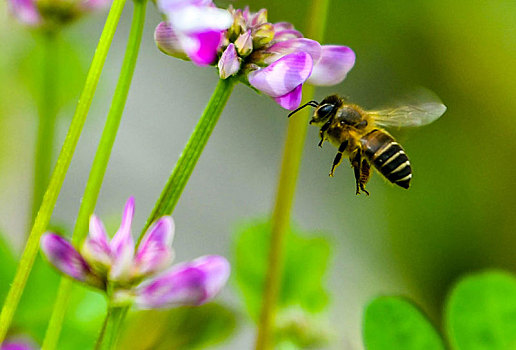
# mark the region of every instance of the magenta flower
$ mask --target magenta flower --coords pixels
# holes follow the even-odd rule
[[[104,8],[110,3],[110,0],[82,0],[60,1],[30,0],[8,0],[10,10],[14,17],[20,22],[30,27],[44,27],[48,29],[64,24],[68,23],[85,13]]]
[[[207,41],[205,45],[200,43],[199,47],[209,46],[211,54],[204,64],[217,64],[221,80],[233,76],[239,76],[240,80],[271,97],[284,108],[292,110],[299,106],[302,98],[302,85],[307,82],[316,85],[334,85],[342,82],[355,63],[355,54],[349,47],[334,45],[321,45],[316,41],[306,38],[289,23],[285,22],[273,23],[267,22],[267,12],[264,8],[256,13],[251,13],[248,8],[235,10],[231,6],[228,11],[232,18],[232,25],[218,31],[222,39],[215,45]],[[161,22],[155,30],[155,39],[158,46],[163,52],[176,57],[195,59],[182,47],[176,30],[172,29],[171,24]]]
[[[136,288],[136,304],[142,308],[158,308],[185,304],[192,305],[199,305],[210,299],[219,292],[229,278],[230,268],[228,261],[222,257],[214,255],[210,256],[204,256],[187,263],[178,264],[165,272],[154,278],[144,282]]]
[[[155,33],[155,39],[159,48],[164,52],[173,56],[181,53],[189,58],[195,63],[199,65],[209,65],[214,63],[223,38],[222,32],[230,26],[232,22],[230,14],[226,11],[215,7],[211,0],[158,0],[158,6],[165,15],[168,21],[160,23]]]
[[[198,305],[215,296],[225,284],[229,276],[230,266],[225,258],[218,256],[208,256],[189,262],[170,267],[173,257],[172,243],[174,230],[174,224],[171,217],[165,216],[154,222],[146,232],[137,250],[131,234],[131,226],[134,213],[134,200],[131,196],[125,206],[120,227],[110,241],[101,221],[93,214],[90,219],[90,231],[79,253],[67,240],[56,234],[48,233],[41,238],[41,247],[46,257],[58,270],[77,280],[105,291],[110,291],[112,301],[120,304],[135,301],[141,308],[149,308],[180,305]]]
[[[10,339],[0,344],[0,350],[31,350],[36,349],[36,346],[31,342],[25,339]]]

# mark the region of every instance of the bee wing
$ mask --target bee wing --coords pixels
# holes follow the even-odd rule
[[[408,105],[391,108],[368,111],[368,114],[372,116],[372,117],[377,125],[389,127],[416,127],[426,125],[436,120],[446,112],[446,106],[439,102],[426,102],[415,105]]]

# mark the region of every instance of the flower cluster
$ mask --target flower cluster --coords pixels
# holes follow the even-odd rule
[[[0,344],[0,350],[32,350],[37,348],[32,344],[32,343],[25,339],[10,339]]]
[[[136,251],[131,232],[131,226],[134,210],[134,199],[130,197],[125,206],[120,228],[110,241],[102,222],[93,214],[90,219],[90,231],[79,253],[66,239],[56,234],[48,233],[41,238],[41,247],[47,258],[58,270],[75,279],[107,292],[115,305],[135,302],[139,308],[155,308],[179,305],[199,305],[216,295],[225,284],[229,276],[230,266],[226,259],[220,256],[204,256],[192,261],[169,267],[173,258],[172,244],[174,225],[171,217],[165,216],[159,219],[148,229]]]
[[[160,7],[167,17],[167,21],[159,24],[155,31],[155,39],[158,47],[166,54],[185,59],[190,59],[198,64],[218,66],[220,78],[225,79],[231,76],[237,76],[244,82],[271,97],[285,109],[293,110],[299,106],[301,101],[302,85],[306,82],[316,85],[328,86],[340,83],[354,65],[356,55],[349,47],[334,45],[322,45],[316,41],[306,38],[288,22],[270,23],[267,19],[267,11],[263,9],[255,13],[251,13],[248,8],[244,10],[229,8],[226,13],[232,20],[228,25],[227,17],[209,1],[183,0],[159,0]],[[193,15],[183,10],[178,12],[173,10],[171,4],[178,4],[195,8],[204,15]],[[184,23],[188,23],[189,33],[196,32],[195,44],[184,44],[185,28]]]
[[[68,1],[56,0],[8,0],[10,9],[14,16],[22,23],[30,27],[52,29],[60,25],[70,22],[85,13],[104,8],[111,0],[72,0]]]

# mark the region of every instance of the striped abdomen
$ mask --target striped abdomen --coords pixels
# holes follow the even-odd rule
[[[410,181],[412,177],[412,171],[409,159],[400,145],[387,133],[381,130],[376,129],[365,135],[361,140],[362,146],[366,156],[376,169],[391,182],[404,188],[408,189],[410,185]]]

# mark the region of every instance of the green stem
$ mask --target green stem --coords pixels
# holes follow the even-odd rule
[[[95,344],[95,350],[101,349],[102,345],[111,316],[112,312],[112,308],[108,306],[107,312],[100,331],[97,340]]]
[[[307,128],[309,116],[309,111],[305,110],[289,120],[276,197],[271,220],[271,239],[269,249],[268,265],[266,275],[256,343],[255,348],[260,350],[272,348],[272,337],[275,320],[276,306],[281,283],[284,261],[284,251],[285,239],[290,223],[291,214]],[[308,37],[322,42],[329,4],[329,0],[314,0],[310,12]],[[314,94],[314,86],[306,85],[303,90],[304,99],[311,100]]]
[[[110,109],[91,169],[79,211],[72,238],[74,245],[80,245],[88,232],[88,220],[94,210],[119,126],[129,91],[139,51],[145,20],[147,0],[135,0],[134,5],[132,23],[125,54],[119,78]],[[72,280],[62,277],[53,311],[47,329],[42,349],[49,350],[56,348],[71,291]]]
[[[168,180],[152,212],[148,219],[140,237],[141,241],[143,234],[153,221],[164,215],[170,215],[173,211],[194,168],[221,114],[228,100],[236,81],[235,77],[223,80],[219,80],[214,92],[179,158],[171,175]]]
[[[11,323],[31,270],[38,251],[40,239],[50,220],[56,202],[80,135],[99,80],[102,69],[126,0],[114,0],[112,5],[91,64],[89,72],[74,115],[48,186],[19,263],[14,280],[8,293],[0,317],[0,343],[3,341]]]
[[[107,314],[103,325],[95,346],[95,350],[111,350],[115,349],[117,340],[119,335],[121,326],[126,315],[128,311],[128,307],[113,307],[109,306]]]
[[[58,36],[56,32],[41,32],[43,55],[41,94],[39,104],[39,116],[34,165],[33,193],[30,223],[34,220],[44,195],[45,190],[49,182],[51,171],[53,153],[54,137],[56,125],[57,109],[57,86],[59,63],[59,53]]]
[[[137,244],[139,244],[145,232],[152,222],[164,215],[170,215],[173,211],[189,178],[192,173],[199,158],[230,96],[234,86],[237,82],[236,78],[229,78],[224,80],[220,79],[206,107],[179,158],[162,192],[141,233]],[[129,309],[129,307],[124,307],[125,314]],[[120,322],[123,323],[124,316]]]

